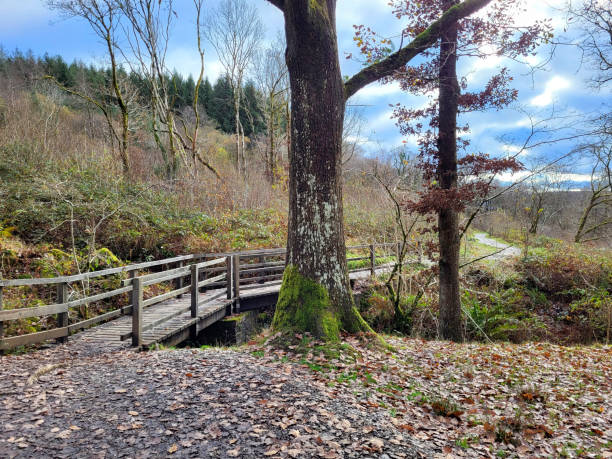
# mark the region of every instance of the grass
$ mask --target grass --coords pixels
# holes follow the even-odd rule
[[[369,268],[371,265],[369,258],[364,260],[349,260],[347,263],[349,270],[353,270]],[[379,266],[394,262],[397,260],[397,256],[386,256],[377,254],[375,261],[375,266]],[[363,257],[365,255],[353,252],[347,252],[347,258]]]

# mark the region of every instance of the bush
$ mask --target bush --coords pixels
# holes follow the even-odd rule
[[[27,243],[32,244],[43,242],[51,244],[59,250],[71,251],[74,244],[77,251],[94,251],[98,246],[106,247],[120,258],[133,261],[164,258],[184,253],[244,249],[284,245],[286,235],[286,216],[274,210],[239,210],[214,217],[182,205],[179,194],[159,188],[104,175],[100,171],[56,163],[39,167],[24,159],[30,157],[28,145],[0,146],[0,213],[3,217],[2,228],[13,227],[13,233]]]
[[[581,298],[572,302],[566,320],[572,323],[578,324],[582,328],[585,335],[585,341],[602,341],[609,344],[612,337],[612,297],[609,291],[602,289],[598,289],[593,291],[585,292]]]
[[[375,285],[361,303],[361,313],[363,317],[376,332],[397,333],[408,336],[416,336],[430,338],[435,338],[437,334],[437,327],[436,323],[437,311],[432,304],[427,301],[425,297],[421,297],[418,301],[415,295],[406,295],[401,298],[399,310],[395,309],[392,301],[385,295],[386,291],[385,287],[381,285]]]
[[[612,286],[612,260],[607,253],[577,247],[567,244],[562,247],[552,247],[538,256],[533,256],[521,262],[519,270],[530,285],[559,300],[572,300],[577,292],[581,290],[598,289],[610,290]]]
[[[462,301],[466,316],[466,328],[469,339],[481,340],[486,339],[520,342],[531,339],[539,335],[545,326],[530,310],[530,303],[525,299],[530,297],[524,290],[511,288],[507,290],[495,291],[485,297],[485,301],[480,301],[475,295],[465,292]]]

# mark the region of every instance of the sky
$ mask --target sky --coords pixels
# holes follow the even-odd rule
[[[551,46],[543,46],[531,60],[532,64],[546,62],[542,69],[532,74],[527,66],[492,57],[485,60],[463,60],[459,67],[459,74],[467,76],[471,89],[480,89],[499,68],[508,66],[514,78],[514,87],[519,90],[519,100],[511,109],[462,116],[459,123],[468,123],[471,128],[472,151],[484,152],[495,156],[516,153],[530,132],[530,119],[558,129],[554,135],[561,137],[573,135],[572,130],[563,128],[570,123],[573,130],[585,119],[611,106],[612,98],[609,90],[596,92],[587,83],[591,70],[581,63],[581,53],[575,46],[558,46],[551,57]],[[6,53],[18,48],[23,51],[31,50],[36,55],[60,55],[69,62],[75,59],[88,63],[105,65],[104,47],[83,20],[65,19],[47,8],[43,0],[0,0],[0,42]],[[365,120],[359,139],[367,154],[374,155],[387,153],[397,147],[415,148],[415,139],[403,137],[391,117],[391,104],[401,103],[413,107],[425,104],[428,98],[406,95],[396,84],[382,85],[375,83],[363,89],[349,101]],[[343,75],[351,76],[361,68],[360,62],[344,59],[347,53],[358,54],[353,41],[354,24],[364,24],[390,38],[398,35],[403,23],[392,15],[387,0],[338,0],[337,21],[339,51]],[[177,15],[167,58],[168,67],[186,75],[199,73],[199,59],[195,45],[195,27],[191,0],[174,0]],[[566,21],[561,9],[565,0],[527,0],[525,11],[517,9],[518,24],[526,24],[537,19],[551,18],[557,39],[572,43],[580,40],[572,29],[565,33]],[[272,42],[283,29],[283,18],[281,12],[264,0],[251,0],[257,7],[265,27],[264,45]],[[574,149],[578,141],[572,140],[543,146],[523,152],[519,158],[527,165],[562,155]],[[589,181],[589,163],[584,159],[573,157],[569,169],[559,176],[578,184]],[[223,70],[213,49],[205,43],[206,55],[206,75],[213,82]],[[213,8],[219,0],[206,0],[205,8]],[[544,123],[549,117],[563,117]]]

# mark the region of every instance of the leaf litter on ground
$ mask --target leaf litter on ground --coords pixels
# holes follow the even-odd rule
[[[385,337],[391,348],[382,348],[375,339],[346,336],[342,343],[324,344],[302,334],[282,347],[269,335],[234,350],[170,350],[142,353],[124,350],[104,355],[76,340],[31,354],[4,356],[0,364],[0,457],[112,457],[122,454],[132,456],[321,458],[384,457],[612,457],[611,347],[564,347],[545,344],[464,344]]]

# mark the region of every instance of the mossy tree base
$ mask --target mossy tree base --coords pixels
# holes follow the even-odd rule
[[[274,317],[272,325],[273,329],[284,333],[303,333],[307,332],[319,339],[326,341],[339,341],[341,329],[348,332],[368,332],[372,331],[353,305],[348,308],[333,303],[326,288],[320,284],[303,276],[294,265],[289,265],[285,270]]]

